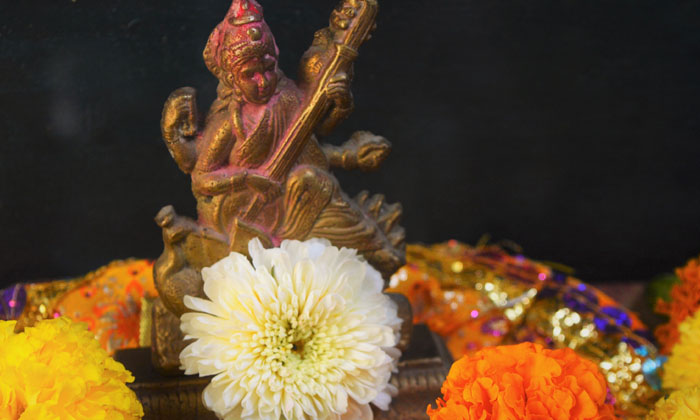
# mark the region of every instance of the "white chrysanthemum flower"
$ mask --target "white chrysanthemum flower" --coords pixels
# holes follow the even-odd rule
[[[184,303],[194,311],[181,316],[181,327],[187,338],[197,340],[185,348],[179,357],[187,374],[216,375],[203,392],[204,405],[223,419],[343,419],[372,419],[371,403],[386,411],[395,390],[388,382],[400,353],[396,348],[401,323],[394,302],[382,293],[383,281],[379,273],[350,249],[338,249],[325,240],[284,241],[280,248],[264,249],[259,240],[255,239],[248,244],[252,263],[242,254],[233,253],[202,272],[207,300],[186,296]]]

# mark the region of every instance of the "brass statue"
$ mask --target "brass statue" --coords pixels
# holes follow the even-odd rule
[[[182,340],[178,317],[186,311],[183,302],[184,295],[203,296],[200,271],[233,251],[246,253],[249,240],[257,236],[266,246],[275,246],[285,239],[328,238],[335,246],[356,248],[387,279],[405,260],[405,233],[398,223],[402,211],[399,204],[386,204],[383,196],[363,192],[353,199],[347,196],[329,171],[331,167],[369,171],[377,169],[391,151],[390,143],[384,138],[362,131],[357,132],[342,146],[320,145],[318,138],[327,135],[353,111],[353,100],[349,89],[358,47],[371,36],[378,8],[376,0],[342,0],[330,16],[330,26],[316,32],[312,45],[302,57],[297,82],[287,78],[278,67],[278,49],[270,29],[263,19],[263,8],[254,0],[234,0],[226,17],[211,33],[203,54],[207,67],[219,80],[217,97],[201,125],[197,110],[195,89],[187,87],[174,91],[165,104],[161,124],[163,136],[170,153],[182,171],[191,175],[193,193],[197,201],[198,220],[177,215],[171,206],[164,207],[155,219],[163,229],[164,251],[155,266],[155,282],[161,297],[154,307],[153,332],[153,356],[155,364],[163,370],[177,371]]]

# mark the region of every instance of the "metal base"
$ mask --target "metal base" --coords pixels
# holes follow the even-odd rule
[[[399,372],[392,377],[391,383],[399,389],[399,395],[393,399],[390,411],[374,410],[376,420],[424,420],[427,405],[433,403],[440,394],[440,388],[452,363],[452,359],[441,338],[431,332],[423,325],[416,325],[413,330],[411,344],[399,362]],[[142,348],[118,351],[115,358],[135,375],[135,382],[129,385],[136,393],[143,406],[145,414],[144,420],[170,420],[184,418],[195,420],[216,420],[216,416],[204,408],[201,397],[202,391],[210,379],[183,375],[174,377],[165,376],[157,372],[151,364],[151,348]]]

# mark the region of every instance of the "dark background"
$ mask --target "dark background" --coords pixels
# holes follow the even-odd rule
[[[403,203],[409,241],[435,242],[453,238],[474,243],[485,233],[520,244],[529,257],[573,265],[584,280],[592,282],[643,280],[673,268],[700,252],[700,144],[700,2],[660,0],[383,0],[375,38],[364,46],[356,66],[355,113],[329,141],[339,143],[355,129],[367,129],[391,139],[395,151],[379,173],[337,175],[350,194],[366,188]],[[178,170],[160,139],[159,120],[163,102],[171,91],[186,84],[199,89],[200,111],[205,111],[214,97],[216,83],[200,56],[210,30],[222,19],[229,5],[227,0],[0,1],[0,283],[82,274],[114,259],[132,256],[154,258],[162,251],[160,231],[151,219],[163,205],[174,204],[179,213],[195,215],[188,178]],[[293,77],[298,59],[309,43],[315,30],[324,26],[335,0],[261,0],[281,50],[281,66]]]

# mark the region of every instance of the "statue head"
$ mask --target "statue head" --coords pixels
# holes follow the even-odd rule
[[[272,96],[276,90],[278,78],[278,69],[277,65],[278,49],[273,36],[268,26],[263,19],[263,8],[254,0],[234,0],[225,18],[214,30],[210,36],[203,54],[205,62],[210,71],[223,83],[234,90],[239,97],[249,102],[260,104],[266,103]]]

